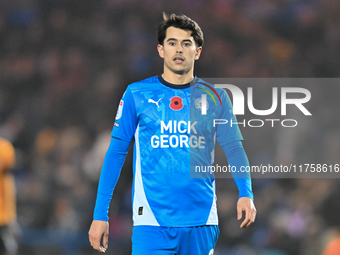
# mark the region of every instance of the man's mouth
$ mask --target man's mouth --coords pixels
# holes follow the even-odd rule
[[[184,58],[182,57],[177,56],[173,58],[173,61],[178,64],[183,63],[184,62]]]

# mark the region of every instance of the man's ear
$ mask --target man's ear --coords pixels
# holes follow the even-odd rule
[[[201,47],[197,47],[196,51],[195,60],[198,60],[200,57],[202,51],[202,47],[200,46]]]
[[[164,58],[164,52],[163,45],[159,44],[158,43],[157,48],[158,52],[160,57],[163,58]]]

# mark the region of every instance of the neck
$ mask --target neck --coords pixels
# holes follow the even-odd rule
[[[193,72],[189,72],[184,74],[176,74],[172,72],[169,70],[165,69],[163,75],[162,73],[162,78],[166,81],[172,84],[177,85],[182,85],[191,82],[194,78]]]

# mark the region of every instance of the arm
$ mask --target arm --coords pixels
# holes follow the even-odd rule
[[[119,178],[120,172],[124,162],[130,143],[124,140],[122,140],[112,137],[111,142],[106,154],[101,172],[98,188],[96,203],[94,213],[93,221],[90,228],[89,233],[89,239],[92,247],[97,250],[101,252],[105,252],[108,247],[108,237],[109,233],[108,214],[109,206],[112,197],[113,191]],[[103,246],[100,245],[101,240],[103,237]]]
[[[128,86],[119,104],[114,126],[111,135],[112,137],[111,142],[105,157],[102,169],[98,187],[97,197],[93,220],[89,232],[89,239],[93,248],[101,252],[105,252],[108,247],[108,236],[109,232],[108,213],[109,206],[115,186],[117,182],[130,144],[133,138],[137,125],[137,114],[133,95],[130,88]],[[101,238],[103,238],[103,246],[100,246]]]
[[[243,138],[239,129],[238,125],[232,125],[227,127],[224,125],[217,125],[217,140],[221,146],[227,158],[228,162],[230,166],[235,166],[239,171],[242,166],[249,166],[249,163],[241,141]],[[232,174],[236,184],[239,190],[239,199],[237,205],[237,219],[241,220],[243,211],[245,211],[245,218],[240,227],[242,228],[247,227],[253,223],[255,219],[256,214],[256,210],[253,201],[253,195],[251,185],[250,173],[245,173],[237,172]],[[220,115],[220,119],[226,119],[234,122],[238,122],[236,118],[232,112],[232,104],[230,99],[225,90],[222,90],[221,97],[224,106],[219,108],[221,109]]]
[[[237,219],[241,221],[243,211],[245,211],[245,218],[239,227],[244,228],[249,226],[255,221],[256,213],[256,209],[253,202],[253,195],[251,186],[251,182],[250,173],[240,171],[242,166],[244,167],[249,166],[248,158],[242,145],[242,142],[238,140],[238,141],[231,142],[223,145],[222,148],[227,158],[230,167],[236,167],[237,171],[231,173],[237,186],[239,191],[239,199],[237,205]]]

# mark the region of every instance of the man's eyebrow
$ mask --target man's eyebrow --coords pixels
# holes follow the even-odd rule
[[[166,40],[168,41],[166,42],[171,41],[178,41],[178,39],[174,38],[170,38]],[[190,39],[184,39],[183,42],[191,42],[192,44],[192,40]]]

